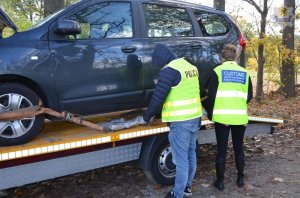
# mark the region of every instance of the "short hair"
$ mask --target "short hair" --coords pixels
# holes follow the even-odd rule
[[[223,49],[221,53],[221,57],[226,61],[232,61],[236,60],[237,52],[237,48],[232,44],[226,44]]]

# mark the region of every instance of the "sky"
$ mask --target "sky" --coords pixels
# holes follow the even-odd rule
[[[255,8],[248,3],[242,0],[224,0],[226,1],[225,8],[226,13],[237,13],[238,8],[239,10],[239,15],[243,16],[246,20],[252,23],[253,22],[260,17],[259,13],[257,12]],[[270,4],[271,2],[271,7],[268,16],[270,22],[274,22],[272,24],[272,29],[277,32],[279,32],[281,28],[281,26],[272,19],[272,17],[275,13],[275,8],[277,8],[283,5],[284,1],[285,0],[269,0]],[[183,0],[186,1],[195,3],[199,3],[199,4],[208,6],[213,7],[213,0]],[[295,33],[300,35],[300,20],[298,20],[295,25],[296,29]],[[295,5],[300,4],[300,0],[295,0],[297,4]],[[258,6],[260,2],[263,2],[260,0],[256,0]],[[267,27],[267,31],[272,31],[270,27]]]

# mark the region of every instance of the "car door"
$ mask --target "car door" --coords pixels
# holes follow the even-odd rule
[[[141,18],[141,26],[143,39],[142,44],[144,51],[143,59],[145,80],[145,91],[151,93],[155,87],[160,69],[154,65],[152,65],[152,55],[154,47],[158,44],[165,44],[172,49],[173,52],[179,57],[188,57],[193,58],[193,56],[201,51],[202,47],[202,42],[198,40],[195,36],[200,34],[200,30],[194,28],[193,24],[197,22],[192,21],[190,14],[186,8],[174,3],[170,3],[159,1],[153,1],[149,2],[139,2],[139,6]]]
[[[121,110],[130,103],[139,102],[142,98],[143,89],[142,66],[140,55],[139,44],[135,37],[139,34],[138,23],[134,18],[136,10],[134,1],[97,1],[93,0],[82,4],[57,20],[64,19],[76,21],[81,25],[81,33],[77,35],[63,37],[55,34],[50,35],[50,46],[52,61],[53,74],[57,93],[62,109],[80,113],[95,113],[109,111]]]

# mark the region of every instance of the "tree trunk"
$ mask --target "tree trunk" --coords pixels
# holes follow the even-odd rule
[[[282,89],[286,97],[291,97],[296,96],[295,75],[294,57],[293,53],[294,49],[294,29],[295,31],[294,21],[293,21],[291,26],[285,26],[283,30],[282,38],[283,42],[283,45],[287,47],[287,49],[291,50],[289,56],[284,58],[282,62],[281,79],[281,80],[283,84]],[[292,8],[293,10],[292,14],[295,15],[295,0],[284,0],[284,6],[287,8]]]
[[[255,98],[257,102],[261,102],[262,101],[264,96],[263,87],[264,66],[264,44],[259,44],[258,49],[258,57],[257,59],[258,63],[257,82],[256,90],[256,94]],[[263,9],[257,4],[255,0],[242,0],[244,1],[255,7],[255,8],[260,14],[261,18],[260,27],[259,38],[262,39],[263,39],[266,33],[266,22],[269,8],[268,5],[268,0],[263,0]]]
[[[45,17],[55,12],[64,7],[65,7],[66,3],[66,0],[44,0],[44,15]]]
[[[225,0],[214,0],[214,8],[219,9],[217,10],[225,11]]]
[[[264,97],[263,86],[264,66],[264,45],[262,44],[261,43],[258,47],[258,68],[257,79],[256,94],[256,98],[255,98],[257,102],[261,102],[262,101]],[[264,38],[266,31],[266,25],[267,11],[265,11],[261,13],[261,17],[260,32],[260,37],[261,39]]]

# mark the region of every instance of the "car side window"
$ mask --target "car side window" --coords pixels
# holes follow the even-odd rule
[[[160,5],[150,4],[143,4],[143,9],[144,9],[146,25],[148,37],[182,37],[193,36],[193,28],[192,23],[185,9],[183,8],[179,8]]]
[[[197,20],[203,35],[204,36],[219,36],[227,34],[229,31],[228,23],[226,19],[222,16],[218,14],[214,13],[204,12],[206,11],[196,10],[194,8],[193,12]]]
[[[113,38],[128,38],[133,37],[132,19],[131,6],[129,2],[103,2],[105,3],[100,3],[89,6],[81,10],[67,19],[71,20],[76,21],[81,24],[81,33],[77,35],[68,37],[71,39],[90,39]]]

